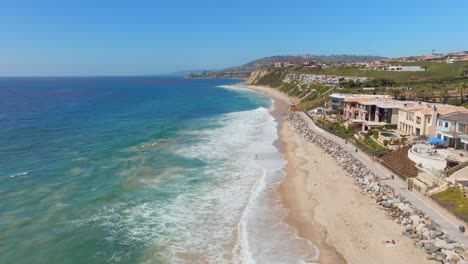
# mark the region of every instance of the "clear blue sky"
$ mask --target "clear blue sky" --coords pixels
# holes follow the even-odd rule
[[[468,0],[403,0],[382,1],[374,0],[341,0],[267,1],[243,0],[231,1],[213,0],[183,1],[178,0],[164,1],[125,1],[87,0],[73,1],[1,0],[0,5],[0,76],[89,75],[139,75],[165,73],[189,69],[213,69],[237,65],[265,56],[287,54],[366,54],[392,57],[410,55],[429,54],[434,49],[439,52],[468,50]]]

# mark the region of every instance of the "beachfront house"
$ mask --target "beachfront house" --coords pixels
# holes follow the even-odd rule
[[[330,103],[331,107],[335,110],[344,108],[344,100],[347,98],[392,98],[388,95],[376,95],[356,94],[344,94],[334,93],[329,96],[330,98]]]
[[[459,111],[464,111],[464,107],[458,107],[450,105],[435,104],[423,103],[420,102],[416,105],[403,107],[399,109],[398,124],[398,130],[402,133],[413,136],[417,136],[436,137],[437,121],[438,116],[444,115]]]
[[[363,131],[384,126],[390,124],[397,124],[399,108],[406,105],[413,104],[415,102],[397,101],[389,97],[383,97],[379,98],[371,97],[352,98],[354,97],[344,99],[344,119],[357,125]]]
[[[436,136],[441,139],[445,140],[448,147],[452,147],[456,149],[462,149],[468,152],[468,111],[460,111],[438,117],[436,135]]]

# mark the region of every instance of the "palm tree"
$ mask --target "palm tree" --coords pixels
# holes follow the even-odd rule
[[[468,86],[465,84],[461,84],[463,85],[459,88],[460,96],[460,105],[463,105],[464,103],[464,91],[467,87],[468,89]]]

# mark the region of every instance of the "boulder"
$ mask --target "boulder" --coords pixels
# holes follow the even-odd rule
[[[413,224],[417,222],[419,225],[420,217],[417,215],[412,215],[408,218],[412,221]]]
[[[437,247],[433,244],[429,242],[428,243],[424,243],[424,249],[427,254],[431,254],[436,252],[438,249],[438,247]]]
[[[416,226],[416,231],[419,232],[423,232],[421,231],[425,228],[425,224],[424,223],[420,223],[420,224]]]
[[[389,201],[384,201],[380,204],[385,208],[391,208],[392,207],[392,203]]]
[[[447,242],[444,240],[438,240],[434,242],[434,245],[437,247],[441,248],[445,248],[446,245],[447,247]]]

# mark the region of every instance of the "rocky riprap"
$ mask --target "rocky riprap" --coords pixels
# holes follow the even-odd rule
[[[401,225],[403,230],[403,234],[414,240],[414,245],[428,254],[427,258],[438,263],[451,264],[468,264],[464,258],[465,248],[463,244],[452,239],[434,222],[426,215],[418,210],[403,197],[394,192],[393,188],[386,184],[359,161],[337,144],[312,131],[302,117],[296,112],[290,112],[285,115],[285,119],[294,127],[297,133],[307,141],[317,145],[334,158],[337,162],[354,180],[354,184],[360,187],[363,193],[375,200],[378,208],[385,211],[387,216]]]

